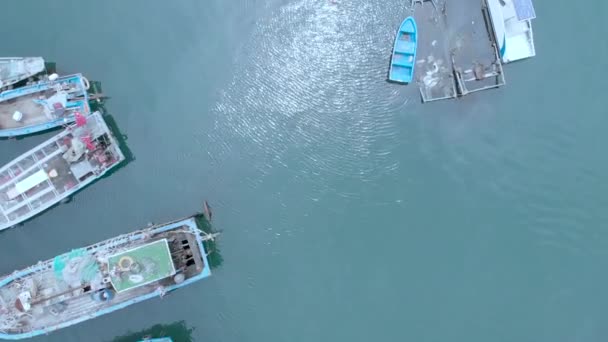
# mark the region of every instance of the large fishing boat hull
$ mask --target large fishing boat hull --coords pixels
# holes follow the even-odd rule
[[[89,97],[88,93],[89,81],[81,74],[63,76],[53,80],[46,80],[26,86],[0,92],[0,137],[14,137],[37,133],[72,123],[75,119],[75,114],[79,113],[86,116],[90,114]]]
[[[85,321],[167,293],[210,276],[211,272],[203,242],[214,237],[199,230],[200,214],[180,220],[151,227],[117,237],[67,253],[4,277],[0,282],[0,339],[15,340],[41,335]]]
[[[99,112],[95,112],[87,117],[79,116],[78,122],[71,125],[67,129],[22,155],[0,169],[0,230],[11,227],[43,212],[98,179],[125,160],[124,156],[115,138]]]
[[[416,59],[417,41],[417,26],[413,17],[407,17],[402,23],[396,35],[391,59],[391,63],[389,73],[389,80],[393,82],[409,84],[412,81],[414,73]]]
[[[11,86],[19,82],[27,79],[45,71],[45,63],[43,57],[0,57],[0,89]]]

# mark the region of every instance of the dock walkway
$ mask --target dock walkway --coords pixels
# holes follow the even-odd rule
[[[447,0],[412,0],[413,15],[419,25],[419,36],[416,72],[416,76],[423,102],[454,98],[473,92],[501,86],[505,84],[504,75],[485,8],[481,0],[460,0],[456,2],[451,2]]]

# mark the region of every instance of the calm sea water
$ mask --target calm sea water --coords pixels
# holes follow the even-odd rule
[[[32,341],[111,341],[120,336],[135,336],[161,324],[179,340],[240,342],[251,341],[415,341],[419,342],[472,341],[606,341],[608,337],[608,276],[607,183],[605,75],[608,52],[605,2],[535,1],[538,19],[533,21],[538,57],[506,67],[507,87],[453,101],[421,105],[415,88],[387,84],[385,80],[394,30],[407,13],[404,1],[364,0],[102,1],[5,1],[0,56],[43,56],[57,62],[61,73],[78,72],[101,82],[110,99],[107,108],[125,134],[137,160],[78,194],[73,202],[55,208],[19,227],[0,233],[0,273],[6,273],[69,250],[145,226],[194,213],[207,198],[215,208],[215,227],[223,230],[220,246],[224,261],[211,278],[160,299],[152,300]],[[51,134],[1,142],[0,161],[3,165]]]

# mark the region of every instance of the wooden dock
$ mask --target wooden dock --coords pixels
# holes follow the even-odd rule
[[[492,32],[492,27],[485,9],[484,2],[480,0],[461,0],[456,3],[445,0],[411,0],[411,8],[419,28],[419,38],[416,68],[416,76],[423,102],[427,102],[460,97],[477,91],[500,87],[505,84],[504,74]]]

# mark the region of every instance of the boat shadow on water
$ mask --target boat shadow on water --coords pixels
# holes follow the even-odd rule
[[[189,328],[184,321],[178,321],[168,324],[158,324],[137,332],[132,332],[130,331],[123,335],[116,337],[110,341],[106,342],[137,342],[146,339],[151,339],[170,338],[175,342],[193,342],[192,332],[194,331],[194,328]]]
[[[211,239],[203,241],[203,245],[207,254],[207,260],[211,269],[218,268],[223,263],[223,259],[220,253],[220,250],[215,239]],[[214,229],[213,225],[207,210],[206,211],[195,216],[197,224],[199,228],[203,233],[211,235],[215,235],[221,233],[221,231]]]

